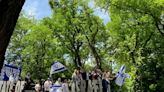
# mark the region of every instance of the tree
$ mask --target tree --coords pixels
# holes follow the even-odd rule
[[[21,64],[22,68],[22,71],[21,76],[24,77],[29,71],[31,74],[32,78],[37,80],[42,78],[46,78],[49,76],[50,70],[51,65],[56,61],[62,62],[63,64],[67,66],[67,65],[64,61],[64,56],[63,58],[64,52],[63,48],[61,48],[60,44],[57,39],[53,36],[53,32],[46,24],[46,22],[48,18],[44,18],[41,20],[36,20],[32,18],[30,18],[26,15],[22,13],[21,14],[19,18],[14,32],[12,36],[11,41],[8,47],[6,55],[6,61],[11,62],[15,62],[15,65]],[[66,76],[71,76],[70,73],[66,72],[64,74]],[[63,75],[63,74],[56,74],[55,77]],[[38,77],[38,72],[41,75],[39,76]],[[17,62],[18,59],[21,62]],[[68,65],[71,66],[73,65]]]
[[[7,47],[9,42],[15,26],[20,12],[25,1],[25,0],[1,0],[0,3],[0,10],[1,14],[0,19],[0,69],[2,69],[3,64],[5,57],[4,57],[6,50]]]
[[[78,27],[78,21],[79,14],[77,13],[78,5],[80,5],[76,2],[67,0],[63,1],[56,1],[54,2],[53,0],[51,1],[50,2],[51,7],[53,10],[53,20],[54,20],[51,25],[53,25],[54,35],[60,40],[62,45],[66,48],[67,52],[72,57],[74,62],[77,67],[80,66],[81,68],[82,64],[81,59],[82,58],[80,54],[82,54],[79,52],[81,52],[80,48],[82,48],[83,43],[81,39],[77,39],[77,37],[81,34],[81,30]]]
[[[109,11],[111,19],[111,21],[108,25],[109,32],[111,36],[113,41],[112,40],[113,45],[110,50],[114,50],[114,54],[112,56],[114,60],[120,63],[124,63],[132,67],[129,67],[129,72],[133,72],[132,83],[131,84],[134,91],[158,91],[158,92],[163,90],[162,84],[163,82],[163,77],[159,74],[164,72],[162,69],[164,67],[162,62],[164,53],[163,54],[164,47],[162,46],[163,42],[163,18],[163,4],[164,2],[161,0],[144,0],[140,1],[132,0],[109,0],[111,1],[105,0],[101,0],[103,1],[99,1],[100,6],[101,6]]]
[[[21,53],[24,60],[23,65],[24,70],[25,68],[25,72],[29,72],[32,73],[33,78],[38,79],[45,78],[49,75],[50,67],[53,63],[55,60],[56,54],[54,54],[56,50],[55,47],[56,49],[57,44],[56,39],[53,39],[52,31],[46,26],[41,22],[42,23],[37,23],[34,25],[32,27],[31,31],[27,32],[29,33],[25,35],[23,39],[23,44],[25,44],[25,48],[23,49],[22,53]],[[38,73],[40,74],[38,77]]]
[[[93,10],[89,8],[89,6],[84,5],[84,11],[83,9],[84,15],[83,21],[84,20],[86,20],[81,23],[84,25],[81,25],[82,30],[83,28],[84,34],[86,41],[87,42],[92,54],[94,57],[96,62],[97,68],[101,69],[101,65],[102,61],[101,58],[102,60],[99,50],[98,52],[98,48],[104,47],[101,45],[104,45],[107,38],[108,38],[106,32],[104,25],[102,21],[99,17],[93,15]]]
[[[18,20],[12,36],[8,47],[6,52],[6,56],[5,60],[9,63],[14,61],[14,62],[17,63],[19,62],[15,62],[15,61],[19,60],[20,60],[24,59],[22,57],[22,53],[21,55],[22,50],[26,47],[23,42],[24,41],[22,41],[24,37],[31,29],[34,24],[33,20],[29,18],[25,14],[21,13]]]
[[[101,47],[97,45],[103,43],[104,39],[102,39],[107,37],[105,36],[102,37],[102,33],[104,35],[106,31],[102,21],[99,17],[93,14],[93,10],[92,9],[88,7],[88,2],[87,2],[84,0],[83,0],[79,2],[76,0],[73,1],[69,0],[61,1],[63,0],[55,1],[55,2],[50,0],[50,4],[53,10],[53,22],[51,22],[51,26],[56,36],[67,49],[69,54],[71,55],[74,60],[75,65],[77,66],[81,66],[85,63],[81,61],[84,60],[86,61],[90,53],[94,56],[96,63],[98,68],[101,68],[101,56],[99,55],[98,48],[99,47]]]

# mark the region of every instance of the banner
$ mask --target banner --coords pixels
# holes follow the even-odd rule
[[[51,66],[50,75],[56,73],[66,70],[66,67],[62,64],[60,62],[56,62]]]
[[[21,68],[11,65],[5,64],[4,65],[1,71],[1,78],[2,80],[5,79],[9,78],[12,74],[14,76],[12,77],[16,80],[20,79],[19,78],[19,76],[21,72]]]

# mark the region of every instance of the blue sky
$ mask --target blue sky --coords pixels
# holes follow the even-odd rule
[[[42,18],[47,16],[51,16],[51,11],[48,1],[50,0],[26,0],[26,1],[23,7],[23,12],[24,10],[26,14],[30,16],[33,16],[38,19],[42,19]],[[106,11],[99,8],[95,8],[94,6],[94,2],[90,2],[89,5],[90,7],[94,9],[95,13],[94,11],[94,14],[100,16],[98,17],[102,18],[105,24],[110,21],[110,19],[107,12],[104,12]]]
[[[50,16],[51,14],[51,10],[49,5],[48,0],[26,0],[26,1],[23,7],[23,12],[24,10],[26,14],[30,16],[35,16],[35,18],[40,19],[44,18],[42,17]]]

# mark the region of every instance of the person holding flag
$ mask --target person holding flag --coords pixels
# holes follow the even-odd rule
[[[58,62],[54,62],[52,66],[51,65],[50,74],[50,79],[52,75],[53,74],[57,73],[67,70],[67,69],[62,63]],[[50,90],[46,92],[62,92],[62,90],[61,79],[59,78],[57,82],[56,81],[55,85],[53,85],[49,86],[49,88]]]
[[[75,69],[73,74],[72,75],[72,88],[71,86],[72,92],[80,92],[80,88],[79,87],[80,81],[82,80],[82,76],[79,69]]]
[[[112,71],[107,71],[109,72],[104,72],[103,77],[102,84],[103,88],[102,86],[103,90],[101,91],[106,92],[111,92],[110,83],[114,78],[112,75]]]

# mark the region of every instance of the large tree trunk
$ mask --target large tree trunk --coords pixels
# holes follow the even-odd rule
[[[25,1],[26,0],[0,0],[0,70],[2,69],[3,63],[4,62],[6,49],[8,45],[12,34],[18,18],[19,16],[19,14]]]
[[[82,67],[81,59],[80,52],[80,47],[82,46],[82,42],[77,42],[77,47],[75,44],[73,48],[74,48],[73,52],[74,50],[73,54],[74,52],[74,60],[76,67]]]
[[[77,65],[75,66],[80,67],[82,66],[81,60],[80,53],[79,49],[78,48],[75,52],[75,55],[76,61],[75,61]]]
[[[101,64],[101,59],[99,55],[96,50],[96,48],[92,45],[94,44],[90,44],[90,48],[95,59],[97,66],[96,68],[102,69]]]
[[[96,65],[96,68],[102,69],[101,64],[101,58],[97,51],[96,50],[95,46],[94,46],[96,41],[95,40],[94,36],[90,42],[90,40],[89,39],[87,35],[86,38],[88,42],[88,44],[91,50],[93,56],[94,56],[96,63],[97,67]],[[95,36],[97,35],[93,35]]]

